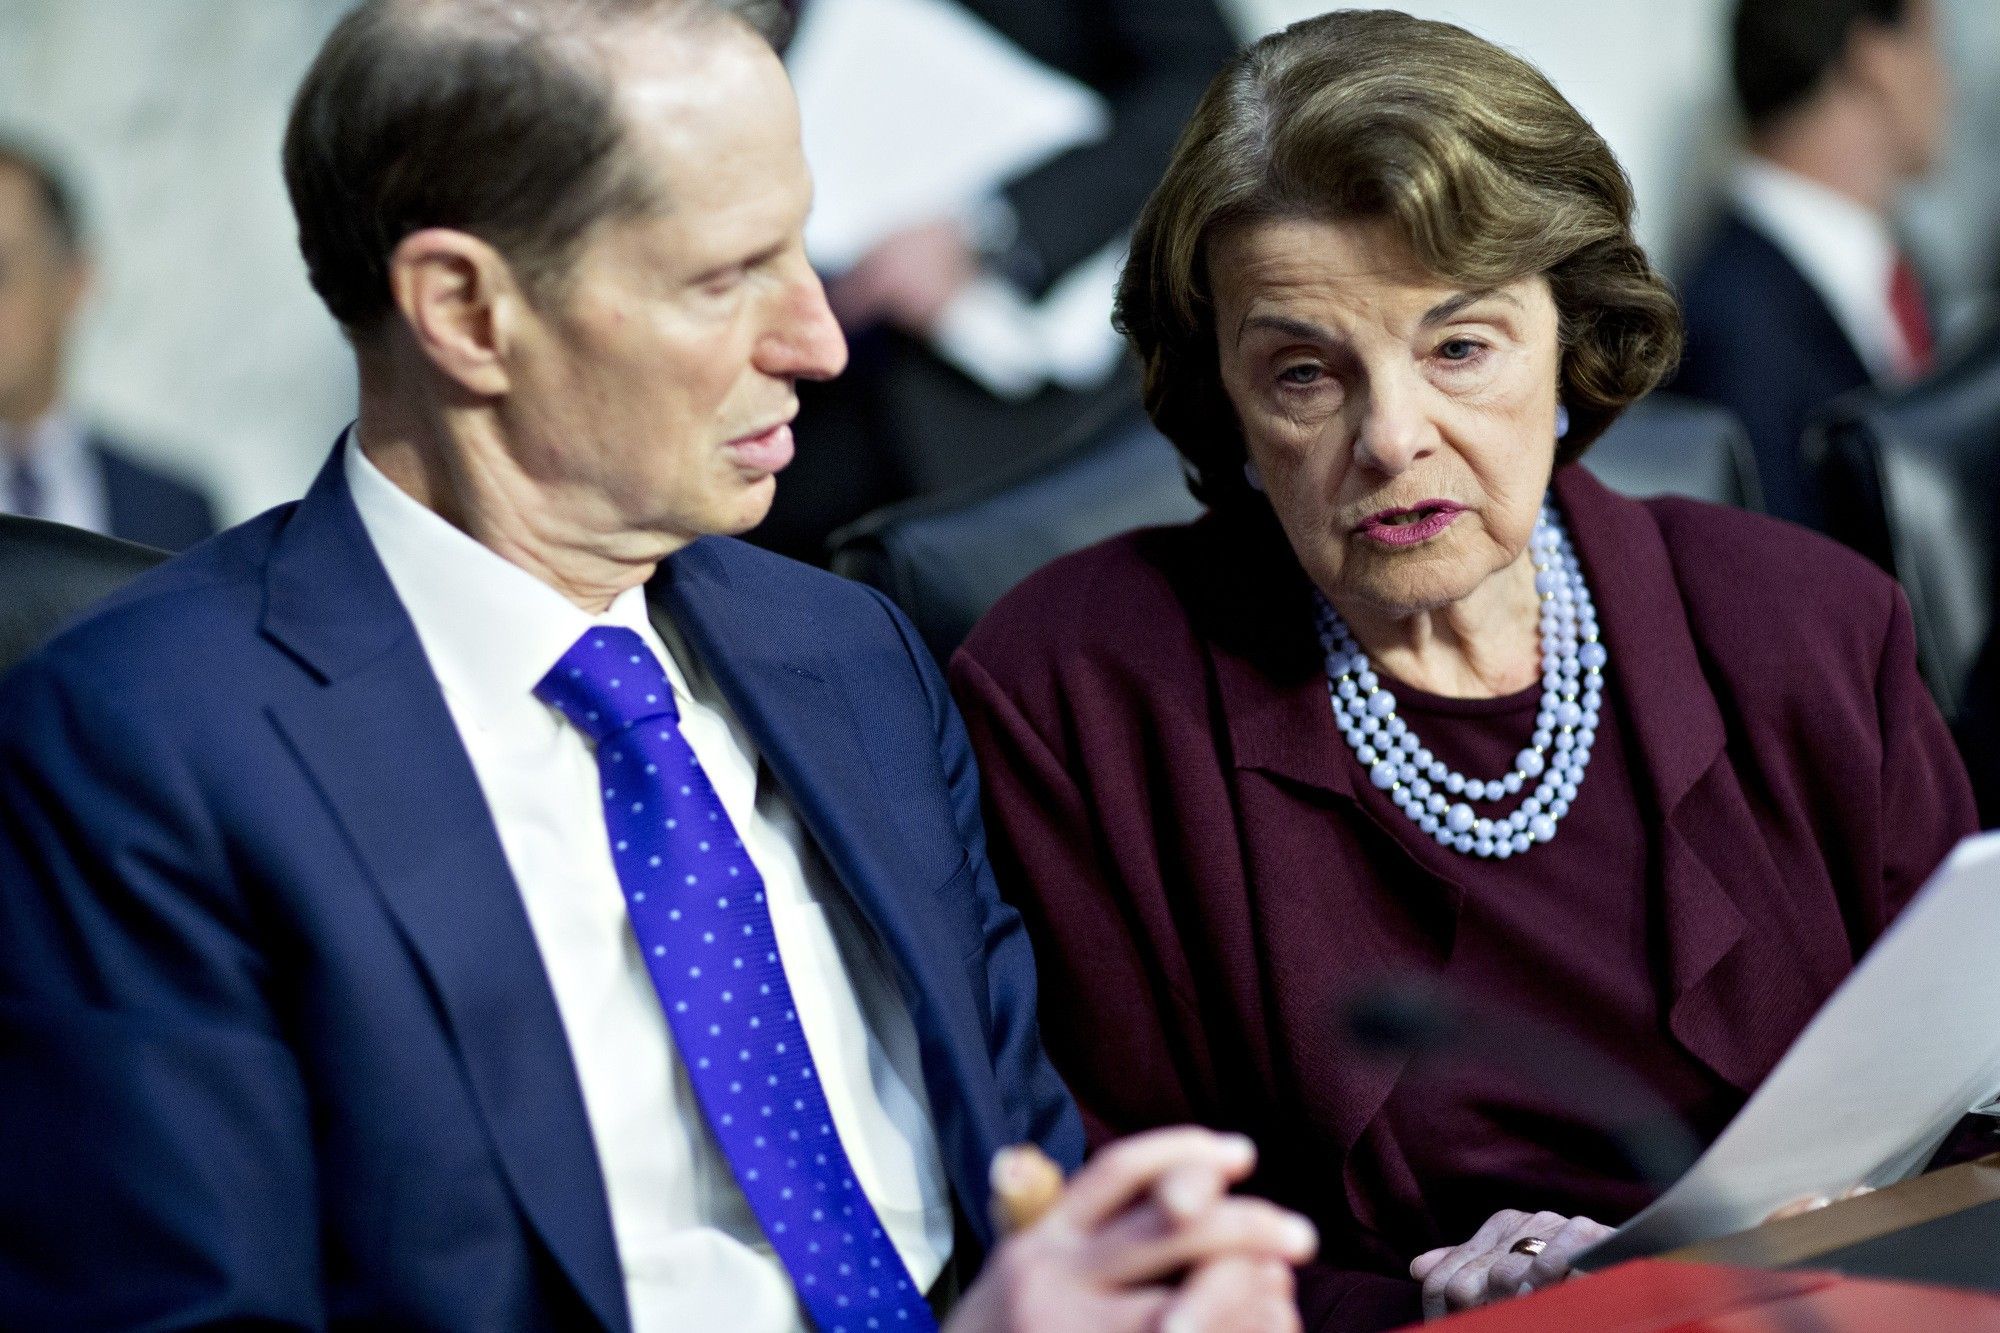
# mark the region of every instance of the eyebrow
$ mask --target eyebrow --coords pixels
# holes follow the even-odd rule
[[[1335,343],[1343,341],[1330,331],[1317,324],[1287,316],[1274,314],[1260,314],[1246,317],[1240,325],[1237,335],[1238,342],[1251,330],[1271,330],[1303,341]],[[1463,291],[1453,294],[1426,311],[1419,321],[1419,327],[1428,327],[1448,321],[1463,312],[1468,307],[1488,298],[1502,300],[1520,309],[1522,303],[1512,294],[1501,289],[1489,288]]]

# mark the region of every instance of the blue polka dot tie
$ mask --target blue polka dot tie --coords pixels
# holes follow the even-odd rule
[[[818,1328],[827,1333],[936,1328],[933,1317],[856,1178],[830,1114],[783,968],[760,876],[698,760],[680,733],[677,708],[661,664],[637,633],[621,627],[587,632],[539,684],[536,693],[595,741],[608,832],[634,932],[700,1104],[741,1188]]]

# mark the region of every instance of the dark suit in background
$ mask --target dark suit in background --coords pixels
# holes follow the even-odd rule
[[[1111,127],[1106,138],[1063,154],[1009,184],[1002,193],[1019,221],[1019,238],[995,264],[1032,298],[1127,229],[1164,170],[1172,146],[1210,79],[1236,50],[1237,41],[1215,0],[961,0],[967,8],[1033,58],[1094,88],[1109,104]],[[978,480],[1049,442],[1114,399],[1136,399],[1136,373],[1123,361],[1105,384],[1081,392],[1053,386],[1022,402],[1002,401],[933,354],[922,341],[894,329],[876,327],[853,338],[851,366],[836,382],[801,384],[797,458],[781,479],[771,515],[749,539],[804,560],[824,563],[826,537],[833,529],[885,503]]]
[[[1801,443],[1808,418],[1831,399],[1873,382],[1865,363],[1823,298],[1779,247],[1749,222],[1733,212],[1725,216],[1681,288],[1687,347],[1672,388],[1730,409],[1746,426],[1757,463],[1766,512],[1816,528],[1825,526],[1819,487],[1802,454]]]
[[[132,452],[110,437],[92,431],[87,445],[101,472],[109,535],[176,553],[214,534],[219,529],[210,500],[190,485],[137,460]]]

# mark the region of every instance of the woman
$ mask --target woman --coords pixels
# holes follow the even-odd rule
[[[1803,529],[1686,500],[1623,500],[1573,464],[1596,437],[1671,366],[1680,344],[1676,307],[1632,237],[1630,187],[1602,141],[1537,71],[1460,29],[1385,12],[1340,12],[1297,25],[1250,48],[1212,86],[1138,226],[1121,293],[1121,319],[1147,370],[1147,403],[1212,512],[1192,526],[1131,534],[1056,563],[1001,602],[953,662],[988,787],[995,861],[1038,944],[1049,1045],[1100,1137],[1187,1119],[1245,1131],[1263,1147],[1258,1187],[1321,1225],[1321,1263],[1299,1279],[1308,1327],[1374,1329],[1559,1280],[1572,1257],[1649,1197],[1566,1092],[1471,1057],[1414,1068],[1370,1059],[1343,1039],[1343,1004],[1384,974],[1423,974],[1469,997],[1503,1029],[1514,1014],[1603,1051],[1710,1138],[1974,818],[1963,770],[1916,673],[1909,612],[1890,580]]]

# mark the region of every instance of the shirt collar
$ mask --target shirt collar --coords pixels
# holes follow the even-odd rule
[[[38,474],[75,471],[88,465],[88,453],[85,433],[77,419],[59,405],[35,421],[23,433],[25,448],[8,427],[0,424],[0,457],[22,456],[29,460]]]
[[[476,721],[490,723],[528,705],[540,680],[586,631],[611,625],[633,630],[659,655],[678,701],[685,706],[690,696],[684,672],[651,623],[643,586],[625,590],[602,615],[592,616],[528,571],[487,548],[400,489],[363,454],[351,427],[343,443],[345,477],[365,528],[417,633],[446,697]]]

